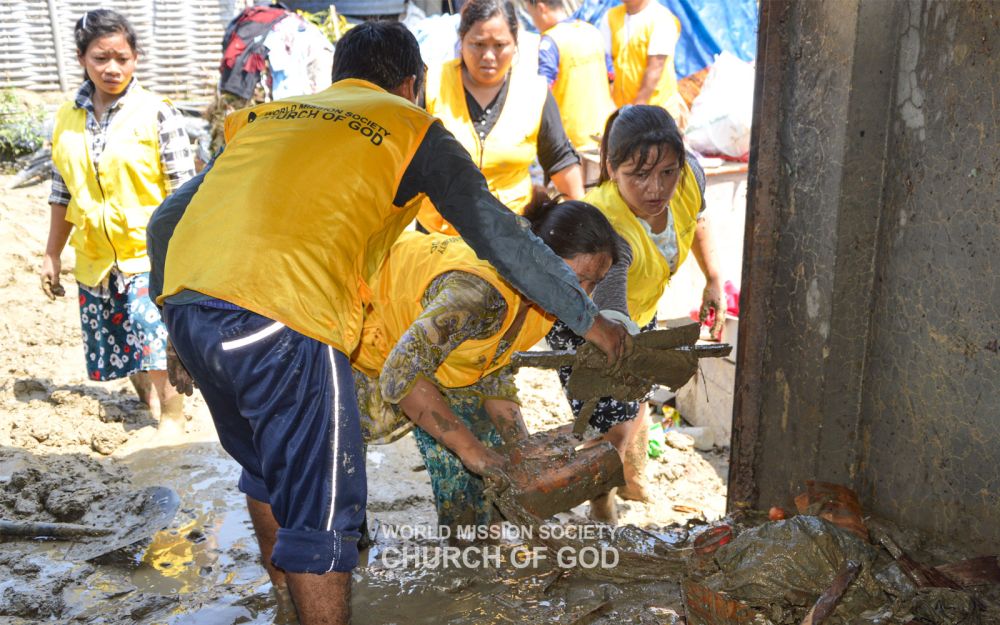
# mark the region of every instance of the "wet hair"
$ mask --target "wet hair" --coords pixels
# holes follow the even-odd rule
[[[609,255],[613,263],[619,262],[616,243],[617,236],[609,221],[600,210],[588,203],[576,200],[561,202],[549,199],[545,192],[536,188],[531,199],[524,212],[524,217],[530,221],[532,232],[540,238],[552,249],[555,254],[564,259],[571,259],[581,254],[596,254],[605,253]]]
[[[74,38],[79,56],[84,56],[91,43],[97,39],[114,34],[121,34],[129,45],[133,53],[137,54],[141,51],[138,46],[136,31],[129,21],[118,12],[108,9],[96,9],[87,12],[77,21],[74,30]]]
[[[635,158],[635,167],[637,171],[660,160],[666,148],[677,154],[679,165],[682,171],[686,160],[686,153],[682,134],[672,116],[662,107],[649,105],[626,105],[609,116],[602,139],[600,151],[600,184],[610,179],[609,168],[616,169],[631,158]]]
[[[351,78],[366,80],[388,91],[397,88],[410,76],[415,76],[414,93],[420,93],[425,77],[425,69],[418,44],[414,36],[401,22],[373,21],[360,24],[350,29],[337,43],[332,72],[333,82]]]
[[[459,40],[462,40],[475,24],[488,20],[498,15],[503,16],[516,43],[518,31],[518,18],[512,2],[508,0],[470,0],[462,7],[460,21],[458,29]]]

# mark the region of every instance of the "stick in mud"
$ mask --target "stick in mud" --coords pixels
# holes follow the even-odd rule
[[[46,537],[55,538],[73,538],[93,536],[108,536],[113,530],[77,524],[23,521],[0,520],[0,536],[36,538]]]
[[[843,569],[834,579],[830,587],[821,595],[805,617],[801,625],[821,625],[834,611],[846,591],[857,576],[861,569],[861,565],[855,561],[847,561]]]

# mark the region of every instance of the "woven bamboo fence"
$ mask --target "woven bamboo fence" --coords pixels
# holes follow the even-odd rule
[[[143,54],[139,60],[137,75],[142,84],[152,90],[179,100],[205,100],[214,93],[218,79],[222,39],[225,26],[234,14],[234,0],[106,0],[99,2],[80,0],[0,0],[0,87],[14,87],[37,91],[74,91],[83,78],[73,38],[73,29],[76,22],[86,11],[98,8],[111,8],[125,15],[135,27]]]

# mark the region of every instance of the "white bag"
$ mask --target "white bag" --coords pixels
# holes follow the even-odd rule
[[[749,152],[753,102],[754,78],[754,66],[725,51],[717,57],[708,74],[702,89],[692,104],[691,113],[685,135],[690,146],[699,153],[710,155],[723,155],[734,158],[742,158]]]

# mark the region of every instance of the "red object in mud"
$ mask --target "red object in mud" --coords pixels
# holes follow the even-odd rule
[[[774,506],[770,508],[768,515],[769,521],[774,521],[783,520],[787,518],[787,513],[783,508]]]
[[[720,547],[728,543],[732,540],[732,530],[730,526],[726,525],[719,525],[711,528],[700,534],[694,541],[694,550],[697,555],[709,555],[713,553]]]

